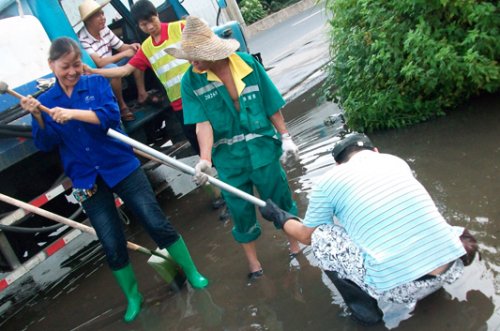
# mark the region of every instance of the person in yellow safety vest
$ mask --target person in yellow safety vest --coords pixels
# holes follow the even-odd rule
[[[199,148],[196,136],[195,125],[184,125],[182,109],[182,103],[180,89],[180,82],[183,75],[189,66],[188,62],[184,60],[179,60],[163,52],[163,49],[180,42],[182,30],[186,21],[181,20],[167,23],[161,22],[155,6],[149,0],[140,0],[131,7],[131,14],[141,30],[150,36],[142,43],[140,48],[127,64],[120,67],[95,69],[86,67],[86,71],[102,75],[109,78],[122,77],[128,76],[137,70],[144,71],[150,68],[154,71],[164,88],[169,99],[172,109],[181,123],[184,134],[197,154],[199,154]]]
[[[188,61],[184,60],[180,60],[164,52],[163,50],[179,43],[185,23],[183,20],[166,23],[160,21],[158,13],[154,4],[147,0],[139,0],[131,8],[131,14],[133,18],[143,32],[149,34],[149,37],[142,43],[140,48],[127,64],[119,67],[94,69],[87,66],[84,68],[87,72],[99,74],[109,78],[122,77],[128,76],[136,70],[144,71],[150,68],[154,71],[164,88],[168,97],[173,111],[181,125],[184,134],[190,143],[194,151],[199,155],[200,151],[196,133],[196,125],[192,124],[188,125],[184,124],[180,84],[182,77],[190,65]],[[214,208],[218,208],[225,205],[219,190],[210,187],[209,192],[211,196]],[[219,218],[223,220],[229,217],[225,208]]]

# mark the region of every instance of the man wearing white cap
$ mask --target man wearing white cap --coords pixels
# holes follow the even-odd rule
[[[100,68],[111,68],[124,65],[137,51],[140,47],[139,43],[126,44],[115,35],[106,25],[106,19],[102,8],[111,1],[107,0],[100,4],[93,0],[86,0],[79,5],[80,18],[84,22],[84,26],[78,35],[81,44],[95,63]],[[111,84],[119,105],[122,120],[127,121],[134,120],[134,115],[128,108],[123,98],[121,78],[112,78]],[[133,74],[136,80],[139,100],[144,99],[148,96],[144,86],[144,77],[142,72],[137,71]],[[111,53],[113,49],[117,52],[115,54]]]
[[[280,110],[284,106],[285,102],[275,85],[271,81],[264,69],[250,54],[236,53],[239,46],[238,40],[222,39],[216,36],[206,24],[197,17],[188,16],[179,48],[175,47],[166,48],[166,52],[177,58],[190,61],[191,65],[182,78],[181,91],[184,108],[184,119],[186,124],[195,124],[200,150],[200,160],[196,167],[195,180],[201,184],[206,183],[207,179],[206,173],[210,174],[213,160],[221,180],[252,195],[254,186],[262,199],[270,198],[282,208],[293,214],[297,214],[297,207],[291,196],[285,172],[279,161],[281,157],[284,162],[289,156],[297,157],[298,151],[289,134]],[[262,267],[257,256],[255,241],[261,235],[261,229],[256,219],[255,207],[250,203],[229,193],[224,193],[224,197],[229,208],[234,224],[232,234],[236,241],[242,244],[249,266],[249,279],[256,278],[263,274]],[[290,253],[294,256],[300,250],[297,241],[290,239]]]

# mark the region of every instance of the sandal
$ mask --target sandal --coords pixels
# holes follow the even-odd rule
[[[147,104],[150,105],[160,105],[163,103],[163,99],[162,97],[157,95],[150,92],[148,92],[148,94],[147,98],[143,101],[141,102],[137,100],[137,104],[141,106],[143,106]]]
[[[129,108],[125,108],[121,110],[120,113],[122,121],[131,121],[135,120],[135,115],[131,112]]]

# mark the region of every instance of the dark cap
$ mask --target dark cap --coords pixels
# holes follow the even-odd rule
[[[365,147],[370,149],[374,148],[373,144],[369,138],[365,134],[354,132],[346,135],[340,140],[335,143],[332,151],[332,155],[337,163],[338,162],[338,158],[341,153],[348,147],[353,146]]]

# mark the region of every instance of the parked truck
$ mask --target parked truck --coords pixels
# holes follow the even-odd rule
[[[42,287],[61,278],[61,273],[54,273],[55,280],[49,275],[96,239],[73,229],[59,226],[43,218],[0,202],[0,320],[26,302],[32,293],[23,285],[29,283],[44,283],[34,287]],[[82,26],[78,14],[78,5],[82,0],[0,0],[0,80],[20,94],[38,96],[53,84],[54,80],[47,63],[48,50],[52,39],[62,36],[68,36],[78,41],[77,32]],[[43,153],[36,149],[31,138],[31,116],[19,106],[19,99],[3,93],[0,97],[0,193],[79,221],[86,219],[79,205],[67,202],[71,191],[71,181],[64,175],[57,152]],[[133,107],[136,119],[123,124],[128,136],[158,148],[170,139],[174,145],[184,140],[178,123],[173,118],[168,100],[159,105],[135,103],[136,91],[134,79],[126,78],[122,85],[125,101]],[[183,18],[191,10],[192,14],[203,18],[210,24],[217,24],[213,30],[223,38],[234,38],[240,41],[240,51],[249,52],[241,25],[236,21],[230,21],[224,12],[226,5],[225,0],[202,1],[196,0],[153,1],[158,9],[161,21],[168,22]],[[104,9],[109,28],[126,43],[141,42],[147,37],[137,27],[130,14],[131,0],[112,0]],[[146,87],[165,96],[163,89],[153,72],[146,72]],[[84,63],[95,66],[89,55],[83,52]],[[117,198],[118,206],[122,202]]]

